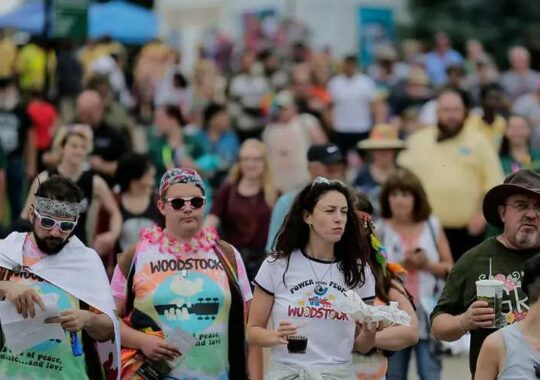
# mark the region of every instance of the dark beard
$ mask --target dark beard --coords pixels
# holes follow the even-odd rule
[[[464,122],[462,122],[460,126],[456,128],[449,128],[445,125],[438,122],[438,134],[437,141],[440,142],[445,140],[450,139],[458,135],[462,130],[464,126]]]
[[[37,234],[33,226],[33,233],[36,244],[40,251],[48,255],[55,255],[59,253],[67,244],[72,235],[70,235],[67,239],[63,240],[59,238],[50,237],[44,238],[40,238]]]

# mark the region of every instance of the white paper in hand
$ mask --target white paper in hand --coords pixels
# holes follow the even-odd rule
[[[59,323],[45,324],[45,319],[58,316],[57,295],[53,294],[42,294],[41,297],[45,306],[45,310],[42,310],[40,306],[36,304],[35,307],[36,314],[34,318],[25,318],[17,312],[16,306],[10,301],[0,301],[0,321],[7,346],[10,348],[13,354],[17,355],[29,348],[48,340],[53,340],[64,339],[65,333]]]
[[[166,341],[176,347],[181,354],[181,356],[174,360],[168,362],[173,368],[177,366],[180,360],[186,357],[188,352],[196,345],[197,341],[192,335],[185,331],[180,328],[176,328],[172,329],[168,328],[163,329],[166,337]]]
[[[336,309],[340,311],[348,314],[356,321],[361,323],[368,322],[381,322],[386,327],[395,324],[410,326],[411,318],[405,311],[400,310],[397,302],[390,302],[390,305],[380,305],[374,306],[365,304],[358,294],[352,290],[346,291],[346,297],[337,305]]]

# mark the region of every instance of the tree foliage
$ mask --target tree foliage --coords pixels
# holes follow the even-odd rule
[[[540,2],[528,0],[409,0],[409,11],[412,17],[412,22],[404,29],[406,36],[431,41],[434,34],[438,31],[443,31],[449,34],[455,46],[462,49],[467,39],[474,38],[483,42],[487,50],[493,54],[499,65],[506,66],[506,49],[513,44],[523,44],[534,50],[540,51]]]

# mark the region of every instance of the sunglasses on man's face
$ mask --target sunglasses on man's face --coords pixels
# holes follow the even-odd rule
[[[192,197],[181,197],[164,199],[165,202],[169,203],[174,210],[181,210],[186,204],[190,204],[193,209],[199,209],[204,206],[205,202],[205,197],[197,196]]]
[[[46,230],[50,230],[57,226],[61,232],[68,233],[73,231],[77,224],[77,221],[60,221],[53,218],[41,215],[37,210],[34,210],[34,213],[39,222],[39,226]]]

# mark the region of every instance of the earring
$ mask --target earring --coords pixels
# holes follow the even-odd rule
[[[313,229],[313,225],[310,223],[308,223],[309,229],[312,230]]]

